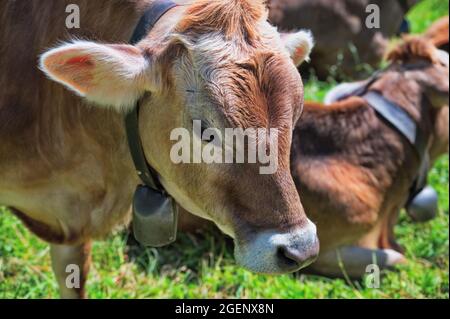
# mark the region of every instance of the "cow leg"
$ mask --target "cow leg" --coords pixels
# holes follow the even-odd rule
[[[91,241],[76,246],[62,245],[51,245],[51,253],[52,267],[56,277],[60,290],[61,298],[68,299],[80,299],[86,297],[85,290],[85,285],[91,261],[90,255],[91,247]]]
[[[312,265],[310,270],[315,273],[331,277],[337,277],[341,278],[347,276],[354,279],[359,279],[366,275],[367,268],[369,265],[376,264],[380,267],[380,270],[387,269],[391,269],[396,265],[405,263],[406,261],[405,257],[401,254],[393,250],[387,249],[370,249],[353,246],[345,246],[332,251],[321,253],[317,261]]]
[[[359,247],[363,247],[369,249],[377,249],[394,250],[400,253],[404,252],[403,248],[397,243],[394,231],[396,226],[398,222],[398,217],[401,209],[395,208],[391,210],[383,217],[376,226],[359,240],[356,245]]]
[[[380,248],[387,249],[391,249],[401,253],[405,253],[403,247],[397,242],[394,230],[396,225],[397,225],[401,209],[395,207],[391,214],[389,214],[384,226],[384,227],[379,240]]]

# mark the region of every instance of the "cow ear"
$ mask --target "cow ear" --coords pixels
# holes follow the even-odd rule
[[[290,55],[294,62],[295,66],[299,66],[305,61],[309,62],[309,56],[314,46],[314,40],[312,35],[310,31],[303,30],[295,33],[283,33],[281,36],[283,42]]]
[[[51,79],[62,84],[79,95],[97,104],[124,110],[131,108],[146,90],[152,89],[148,76],[149,63],[138,48],[130,45],[107,45],[84,41],[76,41],[58,47],[47,52],[40,57],[40,68]]]

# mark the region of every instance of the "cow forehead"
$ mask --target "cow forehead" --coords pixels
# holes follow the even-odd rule
[[[292,122],[292,114],[296,112],[293,108],[301,108],[303,92],[301,79],[295,68],[279,56],[268,53],[262,53],[247,61],[232,63],[228,67],[217,71],[207,84],[208,91],[230,120],[241,127],[262,127],[266,128],[284,126],[286,121]]]
[[[201,55],[214,53],[222,57],[227,57],[237,59],[246,57],[254,51],[265,47],[271,50],[283,52],[287,53],[277,28],[271,25],[267,21],[263,21],[257,24],[258,38],[250,42],[246,39],[241,37],[229,38],[225,37],[223,33],[219,31],[214,31],[197,35],[187,35],[185,39],[189,42],[192,49]]]
[[[279,125],[279,121],[292,120],[291,114],[296,112],[292,108],[301,108],[303,97],[303,88],[300,76],[275,29],[267,23],[263,25],[265,32],[258,41],[250,45],[238,41],[228,40],[220,33],[211,33],[202,35],[194,40],[186,39],[192,62],[185,62],[190,59],[183,59],[183,73],[190,73],[189,76],[182,76],[187,82],[186,84],[190,90],[203,91],[217,106],[221,107],[226,116],[230,118],[242,127],[267,127],[271,125]]]

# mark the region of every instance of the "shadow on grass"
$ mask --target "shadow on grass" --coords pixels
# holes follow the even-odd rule
[[[176,276],[176,271],[190,272],[189,281],[196,281],[199,277],[202,269],[219,267],[223,262],[227,263],[234,262],[233,252],[234,246],[232,239],[222,234],[219,230],[211,226],[193,233],[179,233],[177,240],[174,244],[160,249],[143,247],[135,239],[132,232],[128,230],[123,233],[125,244],[125,252],[129,260],[137,265],[140,271],[157,275],[171,275]]]
[[[176,242],[171,245],[160,249],[143,247],[136,240],[130,230],[123,233],[126,242],[125,249],[129,261],[136,264],[139,270],[144,273],[175,278],[179,271],[190,273],[185,282],[199,284],[202,270],[220,267],[223,263],[230,264],[234,264],[233,249],[234,245],[232,239],[222,234],[217,228],[212,226],[194,233],[180,233]],[[347,276],[344,268],[341,276],[328,276],[306,268],[301,271],[286,275],[299,280],[299,282],[303,281],[307,278],[311,280],[323,280],[344,279],[349,288],[359,289],[363,286],[364,278],[351,278]],[[390,271],[384,270],[380,276],[384,276]]]

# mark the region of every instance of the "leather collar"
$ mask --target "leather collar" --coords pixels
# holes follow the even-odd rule
[[[130,153],[132,157],[137,172],[144,185],[164,194],[167,193],[159,181],[158,175],[154,169],[149,165],[144,152],[139,132],[139,117],[140,101],[125,117],[125,122],[126,130]],[[130,41],[131,44],[136,44],[144,38],[155,25],[163,15],[173,8],[177,6],[177,4],[169,0],[162,0],[153,2],[140,19]]]
[[[421,162],[423,161],[427,150],[427,139],[426,135],[415,121],[405,110],[395,103],[386,98],[381,94],[375,91],[370,91],[361,96],[377,113],[381,117],[386,121],[403,136],[404,136],[413,147]]]
[[[426,134],[409,114],[402,108],[379,93],[374,91],[369,91],[362,96],[366,101],[377,113],[381,117],[386,121],[403,136],[404,136],[413,147],[420,161],[420,167],[416,178],[411,188],[408,203],[427,186],[428,178],[428,174],[430,167],[430,157],[427,151],[428,142],[428,138]],[[425,103],[429,104],[427,99]]]

